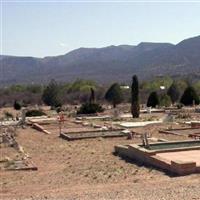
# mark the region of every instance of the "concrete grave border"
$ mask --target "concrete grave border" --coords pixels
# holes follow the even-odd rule
[[[122,132],[125,129],[117,129],[113,130],[103,130],[87,131],[77,132],[61,133],[60,136],[62,138],[70,141],[72,140],[89,139],[101,137],[106,138],[118,137],[122,137],[127,136],[126,134]],[[113,133],[110,132],[115,132]]]
[[[200,140],[198,146],[186,147],[167,149],[150,150],[145,148],[140,144],[120,145],[115,146],[115,153],[121,157],[126,158],[133,159],[131,160],[136,160],[145,164],[153,166],[163,170],[165,170],[172,173],[180,176],[195,173],[200,173],[200,166],[197,166],[196,162],[194,161],[184,161],[174,160],[170,161],[161,157],[157,154],[161,153],[172,152],[178,152],[194,150],[200,150]],[[149,145],[156,144],[167,144],[180,143],[197,142],[193,140],[189,140],[187,141],[180,141],[156,143],[152,143]]]

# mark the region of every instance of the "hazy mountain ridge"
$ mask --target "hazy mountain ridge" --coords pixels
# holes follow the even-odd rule
[[[59,56],[39,58],[31,57],[0,56],[1,65],[0,68],[0,84],[21,83],[27,83],[34,82],[43,83],[48,81],[49,79],[54,78],[61,81],[71,81],[79,78],[96,80],[102,83],[117,81],[127,81],[131,79],[132,74],[137,74],[142,79],[149,78],[158,75],[174,75],[172,76],[191,74],[200,74],[200,36],[184,40],[176,45],[168,43],[158,43],[142,42],[136,46],[126,45],[112,46],[101,48],[80,48],[72,51],[64,55]]]

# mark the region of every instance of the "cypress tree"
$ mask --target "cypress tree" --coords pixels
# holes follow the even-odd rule
[[[135,118],[139,118],[140,111],[139,98],[139,86],[138,79],[136,75],[134,75],[132,79],[131,94],[131,109],[132,117]]]
[[[151,107],[155,108],[158,104],[159,106],[159,98],[157,94],[157,92],[153,91],[155,92],[152,92],[149,96],[147,103],[147,107]]]
[[[199,104],[200,102],[200,100],[194,88],[190,86],[187,88],[186,88],[181,98],[180,102],[185,105],[187,106],[192,105],[194,104],[192,103]]]

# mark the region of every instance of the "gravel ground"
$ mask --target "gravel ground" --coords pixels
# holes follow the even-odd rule
[[[98,199],[141,200],[200,200],[200,173],[182,177],[171,177],[163,172],[153,168],[149,168],[126,161],[117,156],[113,155],[114,145],[123,144],[137,143],[141,141],[140,139],[128,140],[125,138],[109,138],[105,139],[99,138],[69,142],[58,137],[58,134],[46,135],[28,127],[18,131],[17,141],[23,146],[25,151],[31,156],[31,160],[37,165],[39,171],[4,171],[0,170],[0,199],[63,199],[68,199],[73,200],[77,199],[94,200]],[[178,136],[159,134],[158,130],[169,125],[163,125],[152,125],[145,128],[139,128],[134,131],[141,132],[148,131],[155,137],[163,138],[169,140],[175,140],[186,139],[185,135],[182,137]],[[12,151],[4,148],[0,148],[1,157],[6,156],[14,156]],[[172,126],[177,127],[177,125]]]

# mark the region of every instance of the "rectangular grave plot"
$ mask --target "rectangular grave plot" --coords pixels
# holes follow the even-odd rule
[[[100,131],[95,131],[81,132],[73,133],[75,132],[71,133],[61,133],[60,137],[67,140],[73,140],[86,139],[102,137],[104,138],[115,137],[123,137],[127,135],[121,132],[123,129],[121,130],[116,130]]]

